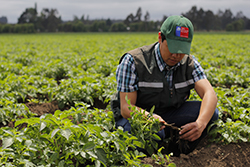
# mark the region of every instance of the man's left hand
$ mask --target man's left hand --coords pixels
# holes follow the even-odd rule
[[[191,141],[193,141],[199,138],[201,135],[206,126],[203,125],[198,123],[199,122],[191,122],[193,123],[189,123],[181,127],[182,130],[179,132],[180,136],[180,139]]]

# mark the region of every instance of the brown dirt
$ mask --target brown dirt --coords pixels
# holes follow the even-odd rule
[[[197,148],[191,153],[187,155],[183,154],[180,155],[180,157],[171,157],[169,158],[173,161],[170,161],[175,163],[177,167],[201,167],[199,166],[206,167],[250,167],[250,143],[236,143],[238,144],[233,143],[226,145],[221,145],[213,143],[209,143],[206,139],[200,143]],[[144,158],[142,162],[146,164],[150,164],[154,166],[155,167],[162,167],[164,166],[154,164],[154,161],[150,158]]]
[[[170,157],[171,161],[175,163],[177,167],[197,167],[201,166],[206,167],[250,167],[250,143],[242,143],[234,144],[234,143],[226,145],[220,145],[213,143],[209,143],[205,138],[193,152],[187,155],[181,154],[181,157]],[[60,108],[55,101],[51,103],[44,103],[40,104],[34,103],[25,103],[30,110],[30,111],[36,113],[40,115],[47,113],[53,113]],[[157,165],[152,158],[148,157],[143,159],[142,163],[151,165],[155,167],[163,167],[163,165]]]
[[[33,102],[26,103],[26,105],[29,109],[31,112],[35,113],[39,116],[43,115],[44,114],[48,113],[55,114],[53,113],[57,110],[59,110],[59,108],[57,102],[53,101],[55,102],[47,103],[31,103]]]

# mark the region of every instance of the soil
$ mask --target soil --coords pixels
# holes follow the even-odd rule
[[[226,145],[221,145],[213,143],[208,142],[208,140],[204,139],[193,152],[187,155],[183,154],[180,155],[180,157],[170,157],[171,161],[175,163],[177,167],[200,167],[198,166],[207,167],[250,167],[250,143],[233,143]],[[145,158],[141,161],[144,163],[153,165],[155,167],[163,167],[160,165],[156,165],[150,156],[149,158]]]
[[[181,154],[180,157],[170,157],[171,161],[175,163],[177,167],[197,167],[201,166],[206,167],[250,167],[250,143],[236,143],[238,144],[233,143],[226,145],[220,145],[215,143],[211,143],[206,139],[204,139],[193,152],[187,155]],[[29,108],[31,112],[37,113],[39,116],[46,113],[53,113],[59,109],[57,102],[37,104],[38,103],[32,103],[28,102],[30,103],[26,103],[27,107]],[[151,157],[149,157],[142,159],[142,164],[149,164],[155,167],[163,167],[163,165],[157,165]],[[98,102],[96,106],[98,109],[98,104],[100,108],[105,107]],[[13,127],[13,123],[9,123],[9,126]]]

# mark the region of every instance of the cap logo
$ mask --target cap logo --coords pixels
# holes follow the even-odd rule
[[[176,26],[176,31],[175,35],[179,37],[188,38],[189,36],[189,28],[185,27]]]

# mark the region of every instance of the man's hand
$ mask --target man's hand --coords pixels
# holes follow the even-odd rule
[[[199,138],[201,135],[206,126],[207,125],[204,125],[200,123],[196,122],[191,122],[193,123],[189,123],[181,127],[182,130],[179,132],[180,136],[180,139],[191,141],[193,141]]]
[[[159,120],[160,122],[164,124],[165,123],[166,123],[159,115],[155,114],[153,114],[153,116],[154,118]],[[164,126],[163,124],[160,128],[160,131],[166,127]]]

